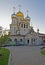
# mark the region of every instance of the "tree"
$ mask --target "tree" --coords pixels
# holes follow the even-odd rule
[[[10,41],[10,39],[8,35],[3,35],[5,36],[1,36],[0,39],[0,45],[4,44],[9,41]]]

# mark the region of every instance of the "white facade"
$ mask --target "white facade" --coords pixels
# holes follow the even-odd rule
[[[27,14],[27,17],[24,17],[24,14],[20,11],[15,14],[14,12],[11,17],[12,19],[12,23],[10,25],[10,37],[12,41],[17,42],[22,44],[23,42],[23,44],[32,45],[39,45],[42,40],[39,38],[38,33],[35,32],[32,26],[30,26],[30,18]]]

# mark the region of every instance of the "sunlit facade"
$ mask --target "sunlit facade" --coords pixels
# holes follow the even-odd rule
[[[40,38],[39,37],[38,32],[36,33],[33,28],[34,27],[30,25],[31,19],[28,14],[28,12],[26,18],[23,13],[20,11],[16,12],[18,13],[13,12],[13,14],[11,16],[12,21],[10,25],[10,39],[14,42],[19,43],[17,44],[21,43],[20,44],[33,45],[38,45],[42,43],[42,39]]]

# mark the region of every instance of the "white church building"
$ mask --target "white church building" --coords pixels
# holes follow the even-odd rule
[[[30,25],[31,20],[29,16],[28,15],[28,10],[27,12],[27,16],[25,17],[23,13],[19,10],[16,14],[14,10],[13,14],[11,16],[12,21],[10,25],[10,39],[14,42],[28,45],[38,45],[42,43],[42,40],[40,39],[38,34],[39,30],[37,30],[37,32],[34,31],[33,26]]]

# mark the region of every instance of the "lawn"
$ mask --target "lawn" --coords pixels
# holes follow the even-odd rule
[[[41,53],[43,55],[45,55],[45,50],[42,50]]]
[[[0,48],[0,65],[8,65],[9,56],[10,52],[9,50],[4,48]]]

